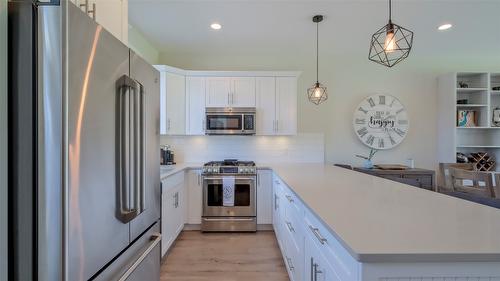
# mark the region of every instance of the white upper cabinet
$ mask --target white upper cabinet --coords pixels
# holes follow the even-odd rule
[[[206,81],[206,107],[229,107],[231,98],[231,78],[225,77],[209,77]]]
[[[257,86],[257,103],[256,107],[257,111],[257,135],[295,135],[297,132],[297,77],[259,77],[256,82]]]
[[[175,73],[163,71],[160,74],[161,83],[160,84],[160,102],[162,103],[160,107],[160,134],[165,135],[184,135],[186,132],[186,102],[185,98],[186,86],[185,76]]]
[[[277,103],[276,112],[277,110],[276,117],[277,115],[276,130],[277,134],[282,135],[297,135],[297,77],[276,77],[276,105]]]
[[[126,44],[128,44],[128,0],[72,0],[73,3],[78,6],[97,22],[116,37]]]
[[[255,107],[256,103],[256,78],[252,77],[238,77],[236,78],[232,78],[232,90],[230,96],[230,107]]]
[[[208,77],[207,80],[206,107],[255,107],[255,77]]]
[[[186,135],[205,135],[205,101],[206,79],[203,77],[186,77]]]
[[[276,134],[276,97],[275,93],[276,89],[276,77],[258,77],[256,80],[256,130],[258,135],[272,135]]]

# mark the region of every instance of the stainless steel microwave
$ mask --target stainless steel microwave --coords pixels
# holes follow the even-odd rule
[[[243,107],[237,108],[224,108],[206,107],[206,129],[205,131],[207,135],[254,135],[256,132],[255,123],[256,125],[256,109],[254,108]]]

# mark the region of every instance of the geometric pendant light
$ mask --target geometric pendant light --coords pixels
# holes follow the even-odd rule
[[[313,21],[317,26],[317,31],[316,38],[317,36],[316,45],[317,48],[316,53],[316,67],[317,81],[307,90],[307,94],[309,101],[317,105],[327,100],[328,96],[326,86],[322,85],[319,81],[319,24],[323,19],[323,15],[317,15],[313,17]]]
[[[369,57],[370,60],[388,67],[392,67],[409,56],[413,42],[413,32],[392,22],[392,5],[391,0],[389,0],[389,20],[388,24],[379,29],[376,33],[372,35]]]

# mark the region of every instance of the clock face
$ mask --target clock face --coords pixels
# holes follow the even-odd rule
[[[359,139],[366,145],[374,149],[390,149],[398,145],[403,141],[407,134],[409,126],[409,121],[407,112],[403,104],[396,98],[389,95],[377,94],[368,97],[361,102],[354,112],[353,124],[355,132]]]

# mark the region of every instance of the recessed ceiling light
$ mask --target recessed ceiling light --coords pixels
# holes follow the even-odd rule
[[[449,23],[445,24],[443,24],[438,27],[438,30],[442,31],[450,29],[453,25]]]
[[[213,23],[209,26],[213,29],[216,30],[220,30],[222,28],[221,24],[217,23]]]

